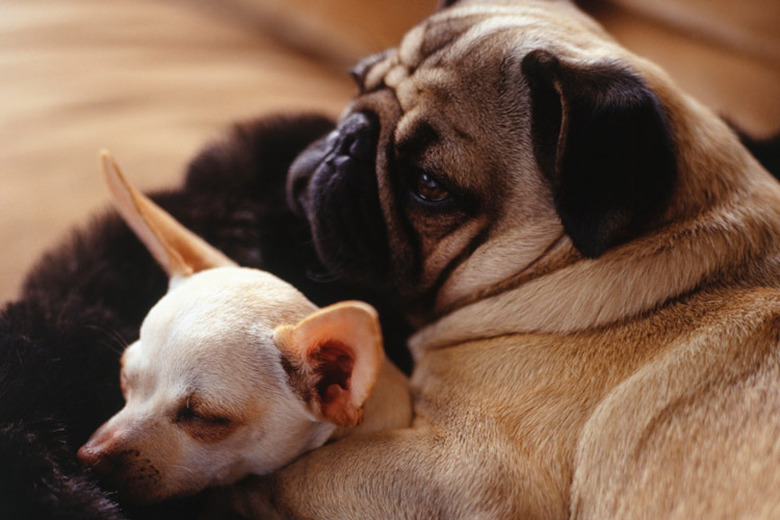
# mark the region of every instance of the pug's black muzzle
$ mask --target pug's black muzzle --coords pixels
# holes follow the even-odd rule
[[[317,252],[330,275],[367,283],[381,281],[388,268],[388,250],[384,220],[382,214],[377,186],[376,167],[377,144],[379,136],[379,122],[371,115],[359,112],[346,117],[335,130],[300,154],[291,167],[288,178],[288,197],[292,207],[306,216],[310,224]]]

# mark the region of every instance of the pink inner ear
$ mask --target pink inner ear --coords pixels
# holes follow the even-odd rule
[[[354,362],[354,355],[350,347],[340,342],[333,340],[329,340],[311,350],[310,357],[314,358],[312,364],[315,368],[315,372],[318,376],[318,382],[316,386],[317,392],[322,402],[327,402],[328,388],[335,385],[345,390],[349,390]]]
[[[322,415],[329,421],[340,426],[356,426],[362,419],[362,411],[354,404],[351,389],[351,380],[355,362],[354,353],[350,347],[336,340],[328,340],[311,349],[309,355],[317,378],[316,391],[321,404]]]

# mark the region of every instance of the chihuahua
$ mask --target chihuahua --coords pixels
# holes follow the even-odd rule
[[[408,426],[413,415],[406,377],[385,358],[376,311],[363,302],[342,302],[320,310],[293,287],[265,271],[240,267],[185,227],[129,184],[108,152],[101,153],[104,174],[119,213],[167,273],[170,280],[169,291],[145,316],[138,340],[127,347],[121,359],[120,383],[126,406],[102,425],[78,451],[80,463],[96,471],[127,500],[146,503],[196,493],[208,487],[231,485],[246,476],[271,473],[303,453],[345,436]]]

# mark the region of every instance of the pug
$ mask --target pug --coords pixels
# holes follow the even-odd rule
[[[407,34],[398,47],[364,60],[352,72],[360,91],[344,112],[336,130],[301,154],[288,173],[289,203],[308,218],[319,256],[333,275],[383,290],[404,309],[418,330],[408,342],[416,363],[412,377],[415,417],[412,427],[334,443],[308,454],[268,480],[247,483],[246,509],[268,499],[282,516],[293,518],[543,519],[780,518],[780,186],[713,112],[679,90],[659,67],[627,51],[570,2],[533,0],[467,0],[446,5]]]

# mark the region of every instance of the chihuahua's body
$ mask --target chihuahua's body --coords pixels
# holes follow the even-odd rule
[[[341,436],[409,425],[412,409],[404,376],[384,358],[376,311],[361,302],[344,302],[320,310],[289,284],[263,271],[238,266],[181,225],[125,181],[112,159],[104,154],[104,170],[120,213],[170,276],[170,291],[147,313],[137,341],[128,347],[122,357],[121,384],[127,405],[99,429],[79,451],[80,461],[100,473],[129,500],[148,502],[192,494],[210,486],[226,486],[250,474],[266,474],[279,468],[303,453]]]

